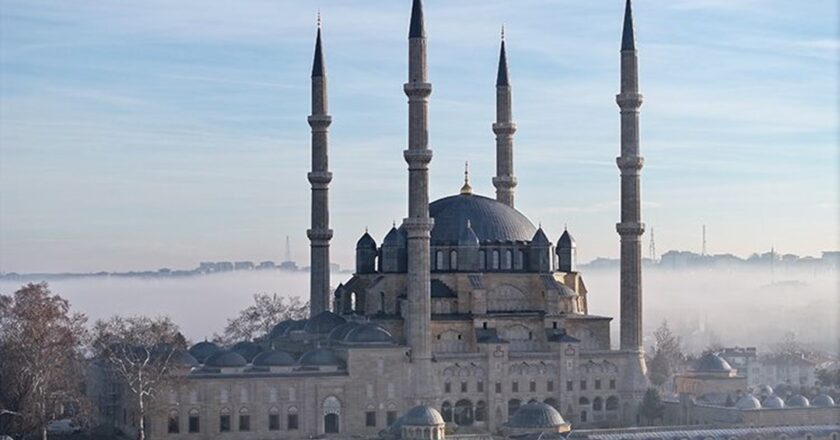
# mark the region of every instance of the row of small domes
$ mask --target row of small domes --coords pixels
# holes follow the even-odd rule
[[[291,366],[343,366],[344,362],[332,351],[324,348],[316,348],[305,353],[297,360],[288,352],[280,350],[272,350],[262,351],[249,358],[247,357],[248,353],[244,353],[235,346],[230,350],[226,350],[211,342],[204,341],[194,345],[186,356],[192,358],[192,367],[202,364],[207,367],[222,368],[231,368],[244,367],[249,364],[260,367]],[[188,359],[185,363],[189,363]]]
[[[770,409],[778,409],[788,407],[828,407],[835,406],[835,402],[833,398],[826,394],[821,394],[815,397],[811,400],[800,394],[792,395],[786,402],[780,397],[774,394],[766,397],[762,402],[752,394],[746,394],[737,401],[736,408],[744,410],[767,408]]]
[[[329,311],[325,311],[309,319],[283,321],[275,326],[268,335],[271,340],[284,337],[295,331],[302,331],[314,335],[327,335],[329,340],[339,342],[344,342],[356,344],[394,344],[393,336],[386,329],[374,324],[365,324],[353,322],[349,322],[344,318]]]

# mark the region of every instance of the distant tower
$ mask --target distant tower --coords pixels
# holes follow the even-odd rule
[[[651,228],[650,233],[649,256],[653,263],[657,263],[657,257],[655,241],[654,234],[654,230],[655,229]]]
[[[617,224],[617,231],[620,236],[621,248],[620,295],[620,346],[622,350],[634,351],[643,352],[642,339],[642,292],[641,269],[641,240],[645,227],[641,220],[641,207],[640,174],[644,161],[639,152],[639,111],[644,97],[639,93],[638,56],[635,45],[634,27],[631,0],[627,0],[625,13],[621,51],[621,92],[616,98],[621,111],[621,154],[616,161],[621,173],[621,222]]]
[[[408,218],[404,219],[403,227],[407,235],[408,248],[407,259],[407,287],[408,315],[406,321],[406,339],[411,349],[412,377],[410,382],[413,386],[412,396],[417,403],[430,403],[433,392],[432,368],[431,327],[430,233],[434,223],[429,214],[429,164],[432,159],[432,150],[428,148],[428,101],[433,88],[428,81],[425,32],[422,0],[413,0],[409,34],[409,78],[403,89],[409,100],[409,127],[408,148],[403,153],[409,169],[409,201]]]
[[[285,242],[285,248],[284,261],[292,261],[291,255],[290,244],[290,238],[287,234]]]
[[[321,38],[320,16],[319,18],[311,80],[312,115],[307,118],[311,127],[312,159],[312,171],[307,175],[311,186],[311,228],[307,232],[311,247],[310,288],[310,317],[330,309],[330,269],[329,242],[334,233],[329,227],[329,214],[328,191],[332,176],[328,166],[328,128],[331,123],[331,117],[328,113],[327,82]]]
[[[496,151],[497,173],[492,182],[496,189],[496,200],[514,208],[514,190],[517,184],[513,168],[513,137],[516,130],[516,125],[512,119],[512,98],[506,54],[504,28],[502,28],[500,53],[496,87],[496,95],[497,119],[492,127],[496,137]]]
[[[706,225],[704,224],[703,223],[702,230],[702,249],[701,254],[702,256],[706,256],[707,252],[706,229]]]

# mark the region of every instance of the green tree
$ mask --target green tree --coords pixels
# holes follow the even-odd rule
[[[640,414],[649,426],[664,418],[665,407],[661,400],[661,398],[658,390],[654,388],[649,388],[645,394],[640,409]]]
[[[37,433],[43,440],[47,440],[47,425],[56,418],[81,417],[80,410],[88,407],[84,394],[84,362],[83,349],[87,334],[85,326],[86,318],[83,314],[71,312],[69,302],[58,295],[53,295],[46,283],[29,283],[9,296],[0,295],[0,410],[14,416],[0,416],[1,421],[12,426],[0,426],[0,432],[28,434]],[[75,413],[64,413],[68,406],[76,409]]]

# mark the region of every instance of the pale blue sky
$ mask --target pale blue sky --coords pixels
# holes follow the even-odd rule
[[[394,219],[401,220],[406,212],[406,99],[401,89],[405,76],[409,0],[121,1],[1,0],[0,5],[0,271],[82,271],[194,266],[199,260],[282,259],[284,236],[290,235],[296,260],[308,261],[309,151],[309,78],[317,7],[322,10],[333,122],[331,139],[333,254],[342,265],[350,266],[354,244],[367,225],[379,241]],[[656,231],[657,249],[699,249],[701,225],[707,223],[709,251],[743,254],[775,246],[778,251],[813,255],[838,247],[838,8],[836,0],[635,0],[644,102],[642,112],[644,220]],[[453,194],[461,185],[463,161],[470,160],[475,191],[492,196],[494,87],[500,25],[506,23],[517,132],[515,147],[518,207],[556,239],[566,223],[577,239],[581,261],[617,254],[618,148],[618,54],[622,0],[426,0],[432,94],[431,106],[432,198]]]

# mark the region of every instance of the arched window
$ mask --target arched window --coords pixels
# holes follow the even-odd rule
[[[492,256],[491,269],[494,270],[499,270],[500,266],[500,254],[499,250],[493,250],[492,252]]]
[[[193,408],[189,411],[188,426],[188,433],[200,433],[200,417],[198,409]]]
[[[474,418],[476,422],[482,422],[486,421],[487,417],[487,413],[486,404],[482,399],[476,403]]]
[[[355,292],[351,292],[350,296],[349,307],[349,312],[353,312],[357,310],[357,295]]]
[[[618,411],[619,407],[619,401],[617,396],[610,396],[606,401],[606,410],[609,411]]]
[[[472,426],[474,419],[472,402],[468,400],[464,399],[458,401],[455,406],[454,415],[454,422],[459,426]]]
[[[487,265],[486,264],[486,253],[484,250],[480,250],[479,253],[479,270],[486,270]]]
[[[287,430],[299,430],[299,416],[297,407],[292,406],[287,409]]]
[[[179,414],[177,410],[172,410],[169,414],[167,424],[167,433],[180,433]]]
[[[444,252],[440,250],[436,252],[435,263],[435,269],[439,271],[445,270],[444,259]]]
[[[273,407],[269,409],[269,419],[268,427],[269,431],[280,431],[280,412],[277,407]]]
[[[239,412],[239,431],[245,432],[250,431],[250,416],[249,412],[247,408],[241,408]]]
[[[603,401],[601,397],[595,397],[593,401],[593,411],[602,411],[603,409]]]
[[[587,406],[590,404],[589,400],[585,397],[581,397],[579,400],[579,405],[582,406]]]
[[[521,405],[521,401],[517,399],[511,399],[508,403],[508,418],[512,417],[514,413],[518,410]]]
[[[341,402],[335,397],[331,396],[325,399],[323,404],[324,424],[324,432],[329,434],[334,433],[339,433],[340,429]]]
[[[220,410],[219,427],[219,432],[231,432],[231,427],[230,410],[227,408],[223,408]]]
[[[441,408],[441,414],[444,420],[444,422],[452,422],[453,418],[453,412],[452,407],[450,402],[446,401],[444,401]]]
[[[502,269],[507,270],[511,270],[512,266],[513,254],[511,250],[507,250],[504,252],[504,256],[502,262]]]
[[[450,252],[450,270],[458,270],[458,253],[455,249]]]
[[[524,251],[520,250],[518,250],[516,254],[516,257],[514,261],[514,269],[518,271],[524,269],[525,261],[525,255]]]

